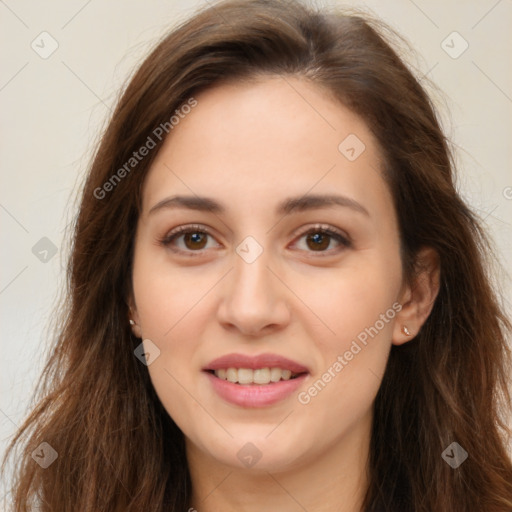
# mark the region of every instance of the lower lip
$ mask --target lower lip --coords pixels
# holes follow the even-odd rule
[[[254,408],[270,406],[288,397],[301,386],[308,374],[303,374],[296,378],[285,381],[281,381],[264,385],[256,384],[243,385],[232,383],[226,380],[221,379],[209,372],[205,372],[211,383],[214,389],[220,397],[229,402],[238,406]]]

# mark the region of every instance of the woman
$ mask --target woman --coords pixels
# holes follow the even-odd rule
[[[40,510],[173,511],[263,510],[464,512],[477,510],[499,512],[512,510],[512,465],[506,449],[509,353],[505,341],[511,325],[500,308],[486,273],[487,242],[474,216],[454,190],[452,156],[426,93],[373,24],[359,17],[320,13],[295,2],[232,0],[208,8],[169,34],[143,63],[122,96],[97,151],[84,188],[69,269],[69,309],[45,372],[41,400],[11,444],[30,433],[13,492],[15,511],[22,511],[38,496]]]

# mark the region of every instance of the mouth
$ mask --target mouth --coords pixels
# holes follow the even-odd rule
[[[247,409],[252,409],[269,407],[289,399],[297,392],[300,387],[305,385],[309,372],[292,374],[290,370],[273,367],[252,369],[231,367],[226,369],[222,368],[215,370],[203,370],[204,375],[208,378],[211,388],[220,399],[233,405]],[[252,375],[244,370],[251,370]]]
[[[283,369],[279,367],[269,367],[253,369],[249,368],[241,368],[230,367],[226,368],[221,368],[214,370],[204,370],[221,380],[227,381],[231,383],[244,386],[251,385],[257,385],[261,386],[275,384],[281,381],[287,381],[296,379],[309,372],[293,372],[288,369]]]
[[[208,378],[211,389],[223,400],[240,407],[251,408],[267,407],[290,398],[305,382],[310,374],[310,369],[302,364],[279,354],[267,353],[252,355],[236,353],[231,353],[220,357],[210,362],[202,368],[203,372]]]

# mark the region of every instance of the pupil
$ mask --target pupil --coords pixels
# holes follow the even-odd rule
[[[308,240],[314,240],[314,245],[310,248],[314,248],[319,249],[317,248],[323,249],[327,248],[327,247],[329,243],[329,239],[323,235],[319,233],[316,233],[312,235],[309,235]],[[323,244],[321,243],[324,242]]]
[[[191,241],[191,242],[193,246],[198,243],[200,244],[201,242],[201,237],[203,237],[204,233],[190,233],[185,235],[187,241]],[[198,247],[194,247],[192,248],[196,248]]]

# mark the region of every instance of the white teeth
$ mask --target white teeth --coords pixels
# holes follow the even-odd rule
[[[238,370],[238,380],[239,384],[251,384],[253,381],[253,370],[251,369],[246,369],[242,368]]]
[[[270,368],[263,368],[254,370],[245,368],[232,368],[220,369],[213,371],[218,378],[234,383],[238,383],[243,385],[254,384],[260,384],[264,385],[273,382],[277,382],[281,380],[288,380],[292,377],[292,372],[286,369],[284,370],[278,367]]]
[[[234,383],[238,382],[238,371],[234,368],[228,368],[226,371],[226,376],[227,380]],[[220,376],[218,375],[217,375],[218,377]]]
[[[277,382],[281,379],[282,371],[280,368],[272,368],[270,371],[270,380],[273,382]]]
[[[267,384],[270,382],[271,378],[271,372],[269,368],[261,368],[263,369],[258,369],[254,370],[253,375],[253,379],[254,383],[259,384]]]

